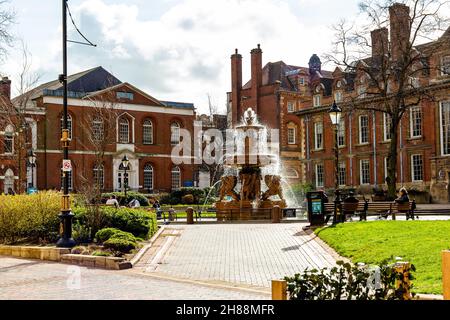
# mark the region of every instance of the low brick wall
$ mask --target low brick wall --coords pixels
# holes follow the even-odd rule
[[[30,259],[35,259],[65,263],[78,265],[82,266],[100,268],[114,270],[121,270],[131,268],[132,264],[124,259],[126,258],[111,257],[91,256],[86,255],[70,254],[70,249],[63,248],[49,247],[16,246],[12,246],[0,245],[0,255],[7,256]]]
[[[33,259],[37,259],[51,261],[55,261],[59,262],[62,255],[70,253],[70,249],[50,247],[39,247],[17,246],[0,246],[0,255],[10,256],[24,258]]]
[[[94,256],[74,254],[66,254],[61,256],[61,262],[71,264],[89,267],[93,267],[114,270],[121,270],[125,269],[132,268],[132,264],[123,258],[115,257],[110,257]]]

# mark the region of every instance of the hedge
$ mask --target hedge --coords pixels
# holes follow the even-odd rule
[[[59,233],[59,219],[58,215],[60,211],[61,195],[57,192],[50,191],[48,192],[41,192],[31,195],[18,195],[12,196],[4,195],[0,195],[0,242],[7,243],[15,243],[19,241],[44,242],[54,242],[58,239]]]

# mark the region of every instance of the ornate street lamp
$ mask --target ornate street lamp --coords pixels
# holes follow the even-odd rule
[[[27,153],[28,166],[29,165],[31,169],[31,187],[34,187],[34,168],[36,164],[36,155],[33,150],[34,149],[29,149]]]
[[[124,169],[124,180],[123,178],[124,183],[124,187],[125,201],[127,197],[128,182],[128,179],[127,172],[129,164],[129,160],[126,155],[125,155],[122,160],[122,165]]]
[[[342,113],[342,109],[337,105],[335,101],[331,107],[328,112],[333,126],[334,126],[335,136],[335,193],[335,197],[334,204],[335,202],[334,211],[333,224],[338,224],[338,209],[342,219],[341,201],[339,187],[339,159],[338,138],[338,134],[340,121]]]

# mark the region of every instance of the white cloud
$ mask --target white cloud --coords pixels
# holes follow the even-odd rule
[[[329,45],[324,39],[330,38],[330,32],[327,26],[309,26],[301,22],[286,2],[269,0],[241,0],[215,1],[185,0],[173,6],[157,20],[147,21],[139,19],[139,8],[134,5],[108,5],[104,0],[89,0],[81,3],[76,10],[88,35],[94,33],[93,26],[99,27],[99,51],[109,52],[109,57],[120,58],[121,67],[110,61],[120,80],[134,83],[158,98],[194,102],[201,112],[207,109],[207,93],[211,94],[219,107],[224,108],[226,98],[225,94],[230,88],[230,56],[235,48],[239,48],[244,57],[244,82],[249,76],[249,52],[257,43],[261,43],[264,62],[283,60],[287,63],[305,65],[311,53],[322,53]],[[102,64],[102,53],[79,59],[79,69],[90,67],[94,64]],[[139,72],[144,74],[127,73],[127,63],[140,65]]]

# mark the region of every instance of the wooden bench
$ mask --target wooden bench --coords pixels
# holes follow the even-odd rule
[[[347,215],[352,214],[358,215],[360,217],[360,221],[365,220],[367,220],[367,206],[368,202],[366,201],[358,201],[360,202],[350,203],[342,202],[342,208],[343,214]],[[334,206],[335,206],[334,202],[329,202],[331,203],[325,203],[324,205],[325,209],[326,221],[327,223],[329,221],[330,217],[334,215]]]
[[[369,202],[367,211],[372,212],[379,214],[380,218],[386,218],[390,215],[392,215],[392,220],[396,220],[396,213],[405,213],[408,221],[410,218],[414,220],[414,212],[416,205],[414,200],[407,203],[387,202]]]

